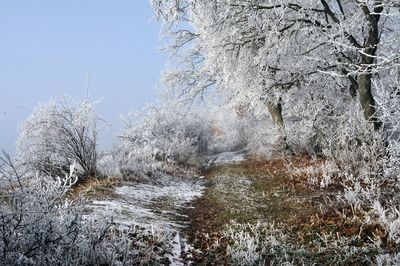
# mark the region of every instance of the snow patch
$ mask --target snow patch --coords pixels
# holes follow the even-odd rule
[[[166,177],[163,181],[156,184],[154,183],[128,183],[120,187],[115,188],[114,192],[116,196],[111,199],[95,200],[88,206],[92,216],[103,217],[114,217],[114,221],[119,224],[128,225],[138,225],[144,228],[155,227],[164,230],[179,230],[186,226],[185,221],[185,217],[179,211],[185,208],[189,208],[188,204],[196,198],[202,195],[204,188],[204,184],[201,180]]]

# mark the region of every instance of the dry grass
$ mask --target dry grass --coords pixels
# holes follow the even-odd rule
[[[80,182],[69,191],[66,196],[70,199],[73,199],[82,196],[87,199],[100,198],[107,198],[115,196],[112,188],[118,187],[122,182],[121,178],[116,177],[104,178],[99,179],[97,178],[90,177]]]
[[[324,158],[313,158],[302,156],[291,156],[285,158],[270,160],[249,160],[239,164],[216,167],[205,174],[208,181],[208,186],[203,196],[195,201],[193,209],[189,210],[188,214],[191,220],[191,225],[186,232],[194,246],[203,251],[201,255],[195,253],[196,263],[213,265],[229,263],[226,252],[227,240],[222,238],[222,232],[232,221],[253,224],[258,221],[277,224],[290,234],[290,238],[294,243],[306,246],[321,235],[333,235],[340,237],[360,236],[363,241],[369,241],[370,236],[383,233],[380,227],[370,228],[362,228],[361,222],[353,212],[349,209],[341,207],[340,202],[336,201],[336,197],[342,188],[338,185],[323,190],[315,188],[308,183],[309,177],[307,173],[301,174],[301,170],[294,176],[290,169],[303,169],[311,167],[317,167],[324,163]]]

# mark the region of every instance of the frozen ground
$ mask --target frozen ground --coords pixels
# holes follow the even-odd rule
[[[169,257],[171,265],[183,265],[188,264],[186,260],[184,264],[181,255],[187,253],[191,248],[181,236],[180,231],[188,225],[188,220],[186,216],[182,214],[185,208],[192,208],[190,203],[197,197],[202,196],[205,186],[205,181],[202,177],[184,178],[166,176],[154,182],[148,182],[144,183],[136,182],[126,182],[121,186],[113,188],[106,192],[101,193],[88,205],[90,216],[99,219],[113,218],[115,223],[128,226],[137,225],[142,228],[173,232],[174,238],[170,244],[172,251]],[[211,168],[216,165],[236,163],[245,160],[245,151],[237,152],[222,152],[218,154],[210,156],[207,167]]]
[[[92,215],[99,217],[97,218],[113,217],[115,222],[124,225],[138,225],[146,228],[153,227],[164,230],[179,230],[186,226],[186,217],[182,214],[182,210],[186,208],[190,208],[190,203],[197,197],[202,195],[204,188],[204,181],[201,177],[185,178],[167,176],[154,182],[148,182],[144,183],[136,182],[128,182],[120,186],[115,188],[103,198],[100,194],[97,200],[95,198],[89,206]],[[245,160],[246,152],[242,150],[241,151],[223,152],[210,156],[206,167],[209,168],[219,165],[237,163]]]
[[[131,182],[115,188],[109,193],[105,193],[106,197],[102,199],[93,200],[89,205],[90,215],[97,219],[113,218],[114,222],[118,224],[127,226],[136,225],[145,229],[155,230],[161,232],[171,233],[174,236],[169,241],[170,252],[166,256],[172,265],[185,265],[189,264],[188,260],[181,257],[184,254],[188,254],[191,248],[187,243],[185,239],[181,238],[180,233],[183,227],[187,226],[187,217],[181,213],[184,208],[191,208],[190,202],[202,195],[204,188],[204,181],[200,178],[177,178],[166,176],[163,179],[152,183],[148,183]],[[102,198],[100,194],[98,198]]]
[[[99,200],[94,200],[89,206],[92,214],[99,218],[104,217],[113,217],[116,223],[126,225],[138,225],[145,228],[149,227],[153,227],[164,230],[178,230],[185,226],[186,218],[181,214],[181,210],[185,208],[190,208],[190,202],[196,197],[201,196],[204,188],[203,180],[196,178],[189,179],[181,178],[166,177],[162,182],[152,183],[127,183],[114,189],[113,193],[113,197]]]

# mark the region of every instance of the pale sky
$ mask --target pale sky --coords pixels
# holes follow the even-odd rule
[[[105,149],[110,148],[114,135],[121,129],[120,114],[125,114],[132,108],[142,108],[146,103],[155,102],[155,87],[157,86],[160,74],[165,65],[167,56],[157,50],[163,45],[159,36],[160,26],[152,20],[152,12],[148,0],[20,0],[0,0],[0,148],[13,152],[17,135],[17,126],[39,102],[46,102],[52,98],[67,95],[79,100],[85,97],[87,73],[90,73],[90,95],[92,100],[101,100],[98,111],[101,117],[113,123],[113,130],[101,135],[100,148]]]

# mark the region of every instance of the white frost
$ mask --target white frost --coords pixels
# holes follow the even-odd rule
[[[166,230],[176,230],[185,226],[182,216],[184,216],[178,211],[189,207],[188,204],[196,198],[201,196],[204,188],[203,182],[192,179],[187,179],[167,177],[160,184],[150,183],[146,184],[140,183],[131,183],[116,188],[114,192],[117,196],[113,199],[99,200],[94,200],[89,207],[94,215],[100,217],[114,217],[115,222],[126,225],[139,225],[146,228],[150,226]]]

